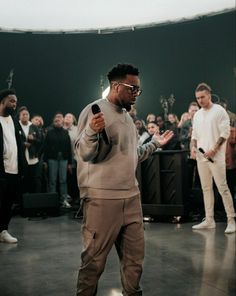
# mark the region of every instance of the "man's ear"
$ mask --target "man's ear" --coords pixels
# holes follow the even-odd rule
[[[118,92],[119,83],[117,82],[112,82],[111,85],[111,89],[115,91],[116,92]]]

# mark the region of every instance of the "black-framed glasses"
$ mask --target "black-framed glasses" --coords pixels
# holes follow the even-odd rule
[[[128,87],[131,91],[132,94],[137,94],[138,96],[141,95],[142,91],[143,90],[139,88],[141,87],[135,85],[131,85],[126,83],[119,82],[117,83],[125,86]]]

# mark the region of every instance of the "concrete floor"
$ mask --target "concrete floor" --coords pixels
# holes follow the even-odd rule
[[[191,228],[192,223],[176,224],[156,222],[154,223],[145,223],[146,245],[146,254],[142,281],[143,295],[148,296],[229,296],[236,296],[236,283],[235,234],[224,235],[225,223],[217,223],[217,230],[197,231],[193,232]],[[8,231],[17,237],[19,241],[17,245],[12,245],[0,243],[0,296],[75,296],[78,267],[80,262],[81,240],[80,228],[81,220],[73,219],[72,211],[59,217],[52,217],[42,220],[37,219],[31,220],[17,216],[13,217]],[[98,296],[116,296],[121,295],[121,286],[119,276],[119,264],[114,248],[108,259],[105,271],[102,276],[99,283]]]

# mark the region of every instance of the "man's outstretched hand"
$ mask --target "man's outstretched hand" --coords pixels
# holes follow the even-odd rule
[[[163,134],[160,135],[158,130],[153,136],[153,140],[154,139],[159,142],[160,145],[163,146],[171,140],[174,135],[174,132],[170,130],[165,131]]]

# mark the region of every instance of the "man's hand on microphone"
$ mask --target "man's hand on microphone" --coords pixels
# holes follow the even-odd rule
[[[92,118],[89,125],[90,125],[90,129],[91,128],[97,133],[103,132],[102,131],[105,127],[105,123],[104,116],[102,112],[98,112],[100,113],[95,114]]]
[[[216,154],[216,151],[212,149],[205,151],[204,156],[204,157],[208,159],[212,159]]]

